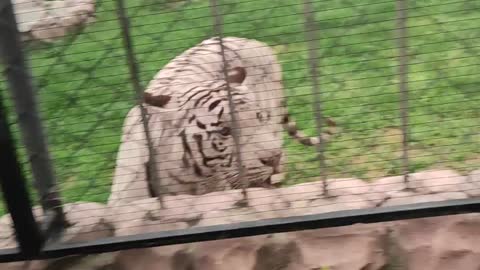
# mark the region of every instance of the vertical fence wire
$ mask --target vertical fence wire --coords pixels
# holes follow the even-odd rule
[[[308,46],[309,66],[309,71],[311,76],[314,100],[314,111],[317,134],[319,140],[316,146],[318,157],[321,181],[323,182],[323,191],[325,196],[328,196],[327,169],[324,152],[325,145],[322,136],[323,120],[321,99],[320,72],[318,65],[319,59],[318,51],[319,35],[315,22],[314,13],[315,11],[311,0],[303,0],[303,8],[305,31],[305,37]]]
[[[408,8],[408,0],[396,0],[396,15],[398,51],[398,60],[399,64],[398,69],[399,82],[400,102],[401,125],[402,135],[402,172],[406,186],[408,189],[409,175],[409,162],[408,143],[409,139],[408,120],[408,111],[409,107],[408,98],[409,98],[408,91],[408,34],[407,30]]]
[[[160,203],[161,208],[164,207],[162,190],[161,189],[161,181],[158,177],[158,164],[156,161],[156,153],[155,148],[153,145],[149,127],[149,119],[147,110],[143,104],[143,88],[140,81],[139,74],[139,69],[135,55],[130,33],[130,25],[128,16],[125,10],[126,8],[123,0],[116,0],[118,19],[120,23],[122,36],[128,64],[131,82],[136,95],[138,105],[140,109],[141,113],[142,122],[145,134],[145,138],[147,143],[148,153],[148,157],[149,159],[146,165],[147,175],[148,176],[146,180],[148,185],[153,189],[154,196],[156,196]]]
[[[233,138],[235,146],[235,152],[237,160],[238,172],[238,182],[241,182],[243,199],[239,204],[242,205],[248,205],[248,196],[246,190],[248,186],[246,181],[243,163],[241,154],[240,149],[240,133],[241,131],[238,125],[237,114],[236,116],[235,107],[231,91],[231,87],[229,81],[227,80],[228,76],[228,62],[225,56],[225,48],[223,42],[223,21],[222,14],[220,13],[217,0],[210,0],[210,4],[211,12],[213,16],[214,30],[215,33],[219,39],[222,60],[223,72],[226,83],[229,110],[233,128],[232,133]]]
[[[14,102],[23,141],[25,145],[34,180],[34,184],[40,196],[40,202],[45,215],[44,224],[44,229],[47,236],[53,237],[58,236],[61,231],[67,224],[63,210],[59,192],[47,144],[47,140],[42,127],[39,111],[37,107],[38,102],[36,96],[37,92],[33,83],[28,64],[23,53],[15,16],[13,10],[13,4],[9,1],[2,1],[3,6],[0,6],[0,55],[5,65],[5,73]]]

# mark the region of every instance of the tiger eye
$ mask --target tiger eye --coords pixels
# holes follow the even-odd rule
[[[231,134],[231,128],[229,127],[224,127],[220,130],[220,134],[224,136],[227,136]]]

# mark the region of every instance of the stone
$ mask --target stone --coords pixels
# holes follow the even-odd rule
[[[267,235],[260,235],[262,236],[235,238],[236,239],[229,239],[199,243],[194,244],[191,249],[194,256],[194,267],[191,269],[206,270],[223,270],[227,264],[229,269],[234,270],[253,269],[257,259],[257,250],[266,242],[268,242],[269,236]]]
[[[453,218],[452,222],[447,223],[446,226],[440,226],[433,240],[432,247],[433,254],[432,258],[432,269],[440,270],[455,269],[469,270],[480,269],[480,248],[478,244],[480,241],[480,234],[477,232],[480,224],[479,214]]]
[[[386,177],[375,180],[370,183],[370,188],[372,193],[374,193],[387,194],[391,192],[400,191],[406,189],[406,186],[404,182],[404,177],[402,176],[392,176],[390,177]]]
[[[61,18],[68,14],[68,6],[66,5],[67,1],[59,0],[61,1],[46,1],[42,4],[48,14],[53,17],[61,20]]]
[[[62,24],[67,26],[70,29],[75,27],[82,26],[89,24],[95,21],[94,19],[95,13],[95,2],[91,0],[65,0],[65,4],[67,11],[66,15],[61,16],[62,20]]]
[[[336,197],[324,199],[319,199],[312,201],[305,213],[306,214],[319,214],[339,211],[350,210],[372,208],[376,205],[372,202],[359,195],[350,195],[346,196]]]
[[[62,235],[61,241],[71,243],[76,242],[80,242],[112,236],[114,235],[114,230],[112,222],[107,214],[107,207],[99,203],[83,202],[77,202],[63,205],[65,214],[70,226],[66,228]],[[0,236],[8,236],[9,234],[13,236],[13,225],[9,215],[7,214],[0,219],[0,223],[2,226]],[[43,216],[41,208],[37,206],[33,208],[34,215],[40,222],[43,218]],[[14,237],[9,239],[15,241]],[[11,245],[3,247],[12,247]]]
[[[72,264],[68,265],[68,270],[93,270],[108,269],[109,266],[113,264],[115,259],[117,255],[117,252],[113,252],[111,253],[107,253],[95,254],[84,256],[80,259]],[[64,258],[67,260],[70,258]]]
[[[480,197],[480,170],[473,170],[468,176],[468,181],[471,185],[471,188],[465,190],[463,191],[471,197]]]
[[[289,208],[290,206],[289,202],[283,198],[282,194],[276,189],[252,188],[247,190],[248,202],[248,208],[251,208],[253,212],[257,213],[263,213],[272,212],[267,214],[272,217],[280,217],[289,216],[290,214]]]
[[[462,192],[450,192],[434,194],[421,194],[413,192],[407,191],[399,191],[391,193],[391,198],[382,204],[382,207],[386,206],[407,205],[407,204],[424,203],[441,201],[461,199],[469,198],[466,194]]]
[[[435,193],[450,192],[457,192],[466,190],[471,189],[471,185],[467,182],[467,177],[459,175],[459,174],[452,170],[431,170],[427,171],[421,172],[411,174],[409,178],[409,185],[417,192],[425,194]]]
[[[204,226],[211,226],[218,225],[233,224],[241,222],[257,221],[265,219],[273,218],[277,217],[274,211],[270,211],[258,212],[251,208],[244,207],[242,208],[233,209],[227,212],[221,211],[212,211],[204,214],[198,224],[199,227]]]
[[[106,237],[110,237],[114,235],[114,227],[111,218],[108,214],[110,210],[106,206],[98,203],[86,202],[78,202],[64,205],[64,210],[68,221],[72,226],[66,229],[62,237],[62,242],[82,242],[100,239]]]
[[[47,14],[43,7],[33,4],[33,1],[31,5],[18,4],[14,6],[14,10],[17,22],[17,28],[21,34],[31,31],[33,25],[37,22],[43,18],[47,16]]]
[[[185,229],[198,222],[200,216],[191,209],[193,208],[177,202],[182,202],[188,204],[188,196],[184,196],[185,201],[180,200],[175,200],[171,197],[165,198],[167,208],[161,208],[160,202],[156,198],[152,198],[135,201],[125,204],[119,204],[113,208],[114,216],[113,222],[114,224],[116,236],[123,236],[132,235],[149,232],[153,232],[182,229]],[[174,207],[178,204],[178,208]]]
[[[387,258],[384,249],[387,233],[386,227],[381,224],[357,224],[350,226],[346,226],[304,231],[293,232],[290,237],[295,239],[302,253],[304,264],[309,267],[305,269],[324,269],[347,270],[362,270],[367,269],[372,270],[383,269],[387,262]]]
[[[252,237],[246,237],[213,241],[202,242],[185,245],[179,245],[124,251],[120,252],[114,262],[112,269],[120,270],[125,269],[131,270],[168,269],[175,270],[179,269],[216,270],[222,270],[226,268],[233,270],[252,270],[283,269],[288,270],[307,269],[303,264],[302,254],[298,244],[295,240],[290,238],[286,235],[277,234],[279,235],[263,235]]]
[[[34,260],[36,261],[24,261],[20,262],[4,263],[0,263],[0,270],[42,270],[47,268],[48,266],[48,261],[44,260],[43,261],[39,260]]]
[[[336,179],[328,180],[328,192],[330,196],[335,196],[356,195],[361,195],[370,193],[370,187],[367,182],[363,181],[359,179],[349,178],[343,179]]]
[[[36,1],[19,0],[13,1],[15,15],[18,23],[18,27],[21,34],[22,40],[38,40],[44,42],[53,42],[59,38],[63,37],[69,32],[73,30],[86,25],[95,21],[95,2],[92,0],[70,0],[50,1],[34,0]]]
[[[257,249],[255,264],[252,268],[248,267],[247,269],[260,270],[272,270],[270,269],[292,270],[309,269],[304,262],[304,259],[300,248],[298,242],[284,234],[277,234],[270,237],[266,243]]]
[[[31,25],[30,34],[32,38],[39,41],[48,42],[52,42],[61,37],[65,36],[67,33],[67,28],[63,25],[55,17],[47,16],[41,18]]]
[[[117,255],[110,269],[119,270],[155,270],[159,269],[166,270],[186,270],[193,269],[193,256],[189,249],[189,245],[171,245],[173,246],[168,246],[143,249],[137,249],[121,251]]]
[[[193,212],[194,211],[200,214],[204,214],[213,211],[225,211],[231,209],[237,208],[236,203],[242,200],[243,197],[240,190],[229,190],[222,192],[214,192],[202,195],[196,197],[192,206],[194,208]]]
[[[68,221],[71,226],[65,229],[60,241],[66,243],[74,243],[91,241],[107,237],[114,237],[114,230],[113,225],[108,215],[108,207],[99,203],[85,202],[79,202],[75,203],[70,203],[63,206]],[[46,269],[54,265],[63,265],[69,269],[83,269],[87,270],[94,269],[99,269],[104,266],[110,264],[113,260],[113,254],[100,254],[98,255],[81,256],[80,258],[68,257],[58,259],[44,260],[38,260],[26,262],[19,262],[0,264],[0,269],[11,270],[39,270]],[[5,215],[0,220],[0,238],[9,234],[13,236],[13,232],[12,223],[9,215]],[[41,208],[37,206],[33,208],[34,217],[41,221],[43,217]],[[16,243],[14,238],[10,238],[6,246],[2,240],[0,248],[15,247]]]
[[[396,253],[391,255],[399,258],[397,259],[403,263],[403,269],[416,270],[435,270],[439,269],[443,270],[450,269],[475,270],[480,268],[480,250],[477,245],[480,240],[480,234],[475,231],[479,229],[480,214],[465,214],[463,215],[457,215],[407,220],[395,222],[391,229],[391,244],[395,245]]]
[[[292,216],[296,216],[303,215],[309,206],[312,201],[323,197],[323,184],[320,180],[319,182],[314,182],[299,184],[287,187],[279,188],[275,190],[280,193],[280,197],[285,201],[288,202],[289,209],[288,210],[288,215]]]
[[[442,193],[436,194],[440,196],[446,200],[453,200],[466,199],[469,197],[466,193],[462,192],[444,192],[446,193]]]

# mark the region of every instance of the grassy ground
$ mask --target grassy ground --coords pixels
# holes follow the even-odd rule
[[[315,3],[317,24],[322,38],[318,42],[322,77],[320,77],[324,114],[336,120],[343,132],[327,146],[326,155],[329,177],[358,177],[367,180],[400,173],[401,138],[399,131],[400,121],[396,51],[394,1],[366,0],[362,1],[326,0]],[[101,1],[97,15],[98,21],[72,42],[65,40],[53,45],[30,48],[31,62],[40,90],[41,111],[49,134],[49,141],[63,195],[67,201],[89,200],[102,202],[107,199],[122,125],[126,113],[133,105],[133,97],[113,3],[109,1]],[[464,172],[480,167],[480,136],[479,47],[480,3],[473,1],[460,1],[420,0],[411,2],[409,26],[410,80],[410,137],[411,172],[434,167],[452,168]],[[308,68],[301,1],[283,0],[242,0],[224,7],[225,34],[256,39],[266,42],[276,49],[282,62],[290,111],[304,130],[311,135],[315,135],[315,123],[312,111],[311,81]],[[212,35],[211,20],[207,1],[201,0],[187,6],[168,10],[160,0],[129,0],[135,48],[139,59],[143,84],[147,83],[158,70],[172,58],[187,48]],[[285,147],[289,156],[289,184],[311,181],[319,172],[314,149],[308,149],[287,139]]]

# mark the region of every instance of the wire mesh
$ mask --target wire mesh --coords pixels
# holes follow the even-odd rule
[[[85,236],[93,230],[111,232],[111,227],[93,229],[100,219],[109,220],[115,228],[115,236],[284,216],[383,206],[390,200],[417,201],[459,199],[478,196],[480,185],[474,172],[480,168],[480,119],[478,86],[479,36],[476,27],[480,19],[479,4],[474,1],[351,1],[347,0],[305,1],[270,0],[198,1],[130,0],[121,5],[122,1],[100,0],[95,3],[94,19],[85,6],[88,1],[79,1],[85,24],[72,30],[65,26],[69,14],[50,16],[62,22],[37,30],[32,24],[25,26],[25,50],[31,63],[41,117],[48,134],[48,142],[67,215],[70,223],[85,227]],[[191,58],[178,58],[184,51],[214,37],[224,37],[216,54],[208,56],[199,48]],[[259,48],[227,41],[227,36],[262,41],[273,51],[281,69]],[[229,81],[230,72],[241,63],[247,67],[244,82]],[[280,128],[287,113],[300,133]],[[17,15],[26,19],[33,8],[18,8],[24,2],[17,2]],[[212,120],[212,111],[220,110],[222,105],[222,123]],[[69,239],[78,234],[66,228],[63,238]],[[28,162],[23,147],[18,144],[24,163]],[[243,86],[251,88],[248,93],[235,92]],[[12,128],[18,130],[18,119],[12,119]],[[152,196],[162,198],[160,205],[153,202]],[[57,38],[53,30],[67,34]],[[81,207],[80,202],[98,202]],[[110,199],[108,211],[101,212]]]

